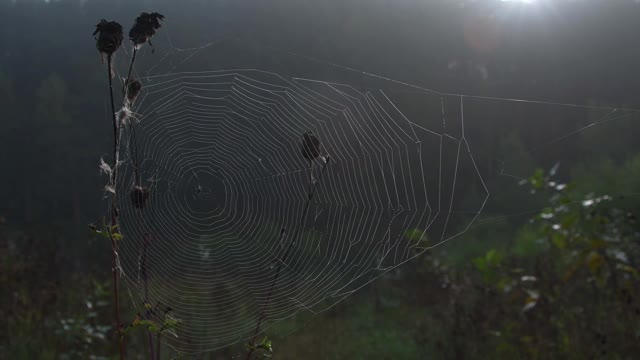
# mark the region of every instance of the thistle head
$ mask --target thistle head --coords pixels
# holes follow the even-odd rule
[[[311,161],[317,158],[320,154],[320,142],[311,132],[307,132],[303,134],[302,144],[301,142],[302,153],[303,157],[308,160]]]
[[[130,192],[130,197],[133,204],[135,208],[142,209],[144,208],[149,197],[150,193],[148,188],[136,185],[132,189]]]
[[[107,21],[103,18],[96,26],[96,28],[93,34],[96,40],[96,46],[101,53],[109,56],[116,52],[121,45],[123,40],[122,26],[118,23],[114,21]]]
[[[138,47],[142,45],[148,41],[151,45],[150,40],[155,34],[156,30],[161,27],[160,21],[164,19],[163,15],[156,12],[150,13],[143,12],[137,17],[133,26],[130,30],[129,33],[130,40],[134,43],[134,46]]]

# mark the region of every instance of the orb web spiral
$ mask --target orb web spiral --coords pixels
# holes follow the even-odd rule
[[[119,182],[121,227],[126,239],[120,246],[120,262],[141,309],[146,302],[159,310],[151,315],[157,317],[168,308],[179,322],[164,339],[181,352],[208,351],[246,340],[277,322],[301,312],[315,314],[330,307],[384,273],[466,230],[475,219],[489,197],[464,135],[464,106],[462,97],[423,97],[416,102],[428,110],[436,125],[447,119],[448,128],[425,126],[420,109],[404,109],[390,92],[379,90],[361,90],[349,85],[283,76],[254,69],[160,74],[145,82],[133,131],[128,130],[128,146],[135,146],[135,151],[126,151]],[[303,155],[302,143],[305,132],[319,140],[318,156],[310,160]],[[131,194],[136,185],[149,191],[143,202]],[[470,211],[463,215],[451,213],[459,204]],[[472,186],[475,196],[465,195]]]

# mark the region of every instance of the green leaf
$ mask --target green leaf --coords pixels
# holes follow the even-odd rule
[[[143,319],[145,320],[140,320],[139,323],[140,326],[146,326],[148,330],[154,333],[160,332],[159,331],[160,329],[159,328],[155,321],[151,320]]]
[[[522,336],[520,339],[521,341],[526,343],[530,343],[534,341],[534,338],[530,336]]]
[[[640,277],[640,273],[636,269],[631,266],[623,264],[618,264],[617,267],[621,270],[632,275],[636,279]]]
[[[491,249],[493,250],[488,251],[485,257],[487,265],[492,266],[496,266],[500,264],[503,258],[504,257],[502,253],[495,249]]]
[[[606,246],[607,245],[605,241],[603,240],[596,239],[591,241],[590,244],[591,249],[596,250],[600,249],[604,249]]]
[[[472,260],[477,269],[481,271],[482,272],[486,271],[488,267],[487,268],[487,264],[485,258],[477,258]]]
[[[173,329],[182,321],[180,320],[175,318],[170,315],[166,315],[161,328],[160,327],[160,331],[174,330]]]
[[[551,241],[557,248],[561,249],[565,249],[566,247],[566,240],[564,236],[562,234],[558,233],[553,233],[551,237]]]
[[[103,231],[97,229],[97,228],[94,224],[90,224],[88,225],[91,231],[95,234],[99,234]]]
[[[427,242],[428,240],[426,233],[424,231],[417,228],[412,228],[414,229],[408,229],[405,233],[404,235],[406,239],[416,242]]]
[[[589,269],[592,273],[598,272],[604,263],[604,259],[599,253],[595,251],[591,251],[586,257],[585,261]]]
[[[536,189],[541,189],[545,182],[544,179],[544,171],[541,169],[536,169],[534,175],[529,178],[529,181],[532,186]]]

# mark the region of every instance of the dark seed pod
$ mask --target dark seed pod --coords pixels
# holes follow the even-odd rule
[[[138,80],[130,79],[127,84],[126,95],[127,93],[127,100],[131,103],[135,102],[136,99],[143,87],[142,83]]]
[[[107,55],[111,55],[116,52],[121,45],[123,40],[122,26],[118,23],[114,21],[107,22],[104,18],[96,25],[96,29],[93,34],[96,40],[96,46],[100,52]]]
[[[311,161],[317,158],[320,154],[320,143],[318,139],[310,132],[303,133],[302,148],[302,154],[305,159]]]
[[[130,40],[134,43],[135,46],[139,46],[150,40],[155,33],[157,29],[161,27],[160,21],[164,19],[163,15],[156,12],[150,13],[143,12],[137,17],[133,26],[130,30],[129,33]]]
[[[144,208],[149,197],[150,193],[149,189],[145,187],[138,186],[134,186],[130,193],[131,200],[135,208],[141,209]]]

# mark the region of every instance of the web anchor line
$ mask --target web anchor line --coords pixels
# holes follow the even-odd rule
[[[599,110],[615,110],[639,113],[640,109],[634,108],[619,108],[608,106],[598,106],[577,104],[573,103],[553,102],[538,100],[534,100],[493,96],[453,93],[429,88],[405,81],[394,79],[390,77],[362,70],[357,68],[344,65],[320,58],[315,57],[270,45],[263,42],[258,43],[250,39],[244,39],[245,41],[253,43],[258,46],[317,63],[374,78],[411,88],[434,95],[458,97],[462,96],[473,99],[522,103],[559,106]],[[293,77],[294,80],[308,80],[308,79]]]

